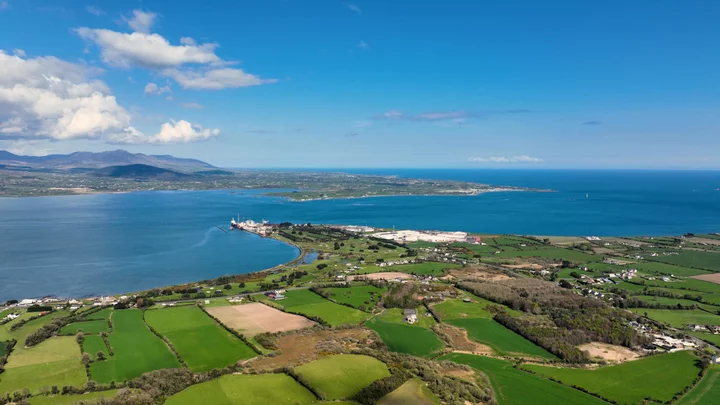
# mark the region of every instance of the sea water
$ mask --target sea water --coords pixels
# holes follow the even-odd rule
[[[344,171],[415,178],[469,181],[555,190],[547,193],[525,192],[489,193],[476,196],[433,196],[381,197],[298,202],[263,195],[264,190],[167,191],[52,197],[0,199],[0,300],[48,295],[77,296],[120,293],[259,270],[292,260],[298,255],[298,249],[276,241],[237,231],[226,233],[217,227],[226,229],[231,218],[236,216],[276,222],[348,224],[417,229],[459,230],[472,232],[542,235],[569,235],[622,236],[720,232],[720,171],[437,170],[376,169]]]

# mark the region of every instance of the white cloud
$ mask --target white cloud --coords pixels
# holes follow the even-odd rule
[[[14,55],[21,57],[21,58],[26,56],[26,52],[24,50],[20,49],[14,49],[13,52]]]
[[[451,111],[449,112],[431,112],[419,114],[413,118],[420,120],[426,120],[430,121],[445,120],[461,119],[466,117],[470,114],[462,111]]]
[[[144,94],[149,96],[156,95],[160,95],[164,93],[171,93],[172,89],[170,88],[170,84],[166,84],[165,86],[161,87],[159,87],[156,83],[150,82],[145,86],[144,90]]]
[[[189,37],[181,37],[180,39],[180,43],[184,45],[187,45],[192,46],[196,45],[196,41],[193,38]]]
[[[204,109],[204,106],[200,104],[192,102],[187,102],[189,103],[184,103],[181,105],[185,108],[192,109]]]
[[[278,82],[276,79],[263,79],[255,75],[244,72],[242,69],[228,68],[219,68],[201,71],[191,70],[169,69],[162,72],[173,79],[184,88],[188,89],[217,90],[228,88],[236,88],[247,87]]]
[[[149,33],[157,17],[156,13],[149,12],[145,12],[141,10],[133,10],[133,15],[131,18],[123,17],[123,18],[128,25],[134,32],[145,33]]]
[[[364,48],[368,48],[368,44],[362,40],[358,43],[357,47]]]
[[[468,159],[470,162],[485,163],[540,163],[544,161],[543,159],[533,157],[526,155],[516,155],[518,156],[504,157],[498,157],[494,156],[485,158],[483,157],[471,157]]]
[[[13,154],[27,156],[44,156],[50,154],[52,151],[48,148],[43,148],[35,146],[41,142],[37,140],[22,140],[16,140],[9,142],[6,146],[2,146],[2,148]]]
[[[401,112],[397,110],[390,110],[378,116],[377,118],[392,119],[400,119],[405,117],[405,115]]]
[[[180,120],[162,124],[160,132],[152,136],[146,136],[132,127],[121,133],[116,134],[108,139],[109,143],[120,144],[162,144],[185,143],[204,141],[216,136],[221,132],[217,129],[205,129],[200,126],[192,124],[184,120]]]
[[[102,60],[109,65],[124,68],[136,66],[153,69],[159,69],[177,67],[186,64],[221,64],[221,59],[213,52],[218,44],[186,45],[176,46],[171,44],[164,38],[157,34],[148,34],[136,32],[128,34],[102,29],[91,29],[84,26],[75,30],[81,38],[91,41],[100,47]]]
[[[0,50],[0,125],[2,138],[48,138],[60,140],[82,138],[95,138],[121,130],[129,125],[130,119],[129,114],[117,102],[106,85],[101,81],[92,79],[100,70],[63,61],[54,57],[42,57],[27,59]]]
[[[87,5],[85,9],[87,12],[96,16],[101,16],[105,14],[104,10],[103,10],[99,7],[95,5]]]
[[[362,14],[363,12],[360,8],[360,7],[355,4],[349,3],[345,3],[348,9],[358,14]]]

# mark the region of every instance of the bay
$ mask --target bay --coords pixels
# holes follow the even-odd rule
[[[553,193],[493,193],[463,197],[451,196],[385,197],[296,202],[281,198],[263,196],[264,190],[168,191],[53,197],[0,199],[0,300],[48,295],[77,296],[120,293],[264,269],[292,260],[298,253],[297,249],[279,242],[240,232],[224,233],[215,226],[227,228],[230,218],[238,215],[259,220],[263,218],[276,222],[351,224],[416,229],[460,230],[483,233],[619,236],[720,232],[720,171],[622,171],[374,169],[342,171],[371,174],[396,175],[403,177],[473,181],[482,183],[553,189]]]

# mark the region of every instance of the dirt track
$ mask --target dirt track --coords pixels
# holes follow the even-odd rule
[[[208,308],[207,311],[229,327],[234,329],[245,335],[250,337],[265,332],[276,332],[293,330],[306,328],[314,326],[316,323],[301,316],[286,313],[261,303],[250,303],[243,305],[229,306]]]

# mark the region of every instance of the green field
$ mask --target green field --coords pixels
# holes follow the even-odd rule
[[[96,355],[99,350],[105,353],[106,357],[109,357],[109,353],[108,349],[103,340],[101,336],[97,335],[88,335],[84,337],[84,341],[82,346],[84,352],[89,354],[93,358],[91,359],[96,359]]]
[[[444,345],[435,333],[423,326],[421,321],[425,321],[427,326],[428,319],[434,321],[432,317],[427,317],[423,316],[423,312],[418,311],[420,321],[413,325],[403,322],[403,314],[401,309],[394,308],[385,311],[384,315],[369,320],[366,324],[369,328],[377,332],[380,337],[391,351],[399,352],[421,357],[428,356],[437,351],[443,348]]]
[[[164,405],[194,405],[198,404],[219,405],[263,405],[267,404],[288,405],[305,404],[315,402],[316,398],[310,391],[285,374],[237,375],[224,375],[223,377],[192,386],[171,397],[166,401]]]
[[[418,378],[415,378],[408,381],[393,391],[381,398],[377,403],[377,405],[441,405],[440,401],[427,387],[423,381]]]
[[[528,364],[523,367],[546,377],[553,377],[567,385],[575,385],[622,404],[638,404],[645,398],[651,398],[656,401],[663,402],[671,400],[673,396],[691,384],[700,371],[696,363],[696,357],[685,351],[668,354],[657,355],[613,366],[607,366],[591,370],[585,369],[564,368],[552,367]]]
[[[471,318],[449,320],[447,323],[467,330],[469,337],[478,342],[489,346],[500,355],[505,356],[533,357],[537,357],[545,359],[557,359],[557,357],[543,348],[535,344],[500,324],[493,319]]]
[[[699,302],[691,300],[664,297],[656,296],[642,296],[634,296],[631,298],[636,298],[649,303],[654,304],[667,305],[671,305],[676,306],[678,303],[684,306],[702,305]]]
[[[500,405],[529,405],[552,404],[593,405],[607,404],[606,402],[577,390],[548,380],[539,376],[521,371],[513,367],[512,363],[503,360],[482,356],[453,353],[440,358],[440,360],[448,360],[468,365],[485,373],[488,377],[495,392],[496,398]]]
[[[602,260],[602,256],[582,252],[575,250],[568,249],[557,247],[539,247],[536,249],[525,250],[503,251],[500,253],[492,255],[492,257],[499,258],[517,258],[535,257],[554,260],[567,260],[574,263],[580,263],[597,262]]]
[[[223,368],[233,364],[240,360],[253,357],[257,354],[241,340],[234,336],[208,316],[200,309],[194,306],[180,307],[145,311],[145,321],[159,333],[167,338],[190,369],[196,372],[208,371],[217,368]]]
[[[118,390],[110,390],[106,391],[93,392],[84,394],[72,395],[35,396],[29,399],[28,401],[30,405],[78,405],[82,403],[88,403],[88,401],[95,401],[102,398],[107,399],[114,398],[117,394]]]
[[[386,267],[377,267],[377,271],[400,272],[410,274],[430,276],[442,276],[444,269],[456,268],[461,267],[457,264],[449,263],[427,262],[421,263],[397,265]]]
[[[369,285],[362,285],[358,286],[353,286],[349,288],[327,288],[325,290],[331,293],[331,298],[338,303],[349,305],[356,308],[362,308],[367,311],[371,311],[382,296],[387,290],[386,288],[379,288]]]
[[[467,330],[469,337],[478,342],[489,346],[500,355],[511,356],[522,356],[539,357],[549,359],[556,359],[555,356],[516,333],[506,328],[492,319],[492,314],[485,309],[492,302],[468,294],[475,302],[465,302],[461,300],[447,300],[432,307],[442,321]],[[511,314],[516,314],[517,311],[507,310]]]
[[[37,392],[43,387],[48,387],[54,385],[61,387],[65,385],[79,387],[83,385],[87,380],[84,367],[80,361],[80,351],[73,337],[53,337],[35,346],[29,348],[17,347],[8,359],[5,372],[0,375],[0,396],[4,393],[27,388],[33,392]]]
[[[152,333],[144,323],[142,311],[128,309],[114,312],[112,316],[113,332],[109,334],[108,339],[115,355],[105,361],[92,363],[91,368],[92,379],[100,383],[119,382],[137,377],[146,372],[159,369],[180,367],[180,363],[163,341]]]
[[[311,387],[328,399],[343,399],[350,398],[372,382],[390,375],[387,366],[375,358],[361,355],[349,355],[345,354],[327,357],[295,368],[295,372],[308,382]]]
[[[64,335],[74,335],[81,331],[85,334],[98,334],[101,332],[108,332],[108,320],[90,320],[92,321],[75,322],[67,325],[60,330],[59,334]]]
[[[687,277],[697,275],[708,274],[708,271],[684,267],[666,263],[651,261],[645,261],[637,263],[631,265],[632,267],[644,272],[651,273],[660,273],[668,275],[672,275],[678,277]]]
[[[715,365],[710,368],[700,383],[696,386],[677,402],[676,405],[716,405],[720,397],[720,366]]]
[[[684,250],[677,255],[661,256],[648,258],[648,260],[665,263],[686,267],[689,267],[706,270],[714,272],[720,272],[720,254],[711,252]]]
[[[714,325],[720,325],[720,316],[709,313],[698,309],[692,310],[664,310],[644,308],[630,309],[640,315],[648,314],[648,317],[657,321],[667,323],[676,328],[683,328],[689,324]]]
[[[716,346],[720,346],[720,334],[715,334],[699,332],[689,332],[689,334],[695,337],[710,343]]]
[[[15,331],[10,331],[12,325],[23,319],[27,319],[36,317],[40,314],[34,313],[23,313],[21,317],[5,325],[0,326],[0,340],[4,341],[14,339],[18,341],[18,346],[22,346],[26,337],[41,327],[50,323],[54,319],[60,317],[66,316],[70,313],[66,311],[55,311],[31,320]]]
[[[285,294],[287,298],[283,300],[274,302],[291,312],[299,313],[308,316],[314,316],[322,319],[330,325],[335,326],[346,324],[358,324],[367,319],[371,315],[362,311],[329,301],[309,290],[296,290],[289,291]]]
[[[103,319],[107,321],[110,317],[113,312],[113,308],[104,308],[100,310],[99,311],[88,314],[83,315],[83,318],[87,320],[98,320]]]

